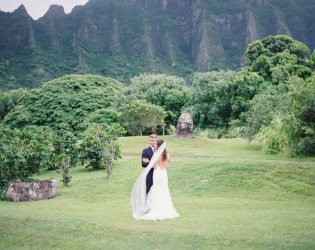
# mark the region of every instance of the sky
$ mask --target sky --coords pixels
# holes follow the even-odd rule
[[[8,12],[12,12],[15,10],[22,4],[24,5],[29,15],[35,20],[36,20],[44,15],[52,4],[62,5],[63,6],[66,13],[70,13],[74,6],[79,5],[83,5],[89,1],[87,0],[0,0],[0,10],[3,11]]]

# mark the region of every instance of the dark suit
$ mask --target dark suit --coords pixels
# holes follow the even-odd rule
[[[146,180],[146,193],[148,193],[150,189],[153,184],[153,173],[154,169],[152,168],[147,175]],[[150,161],[153,155],[153,151],[151,147],[147,147],[149,148],[144,149],[142,153],[142,159],[144,158],[148,158]],[[149,161],[148,163],[143,162],[143,159],[142,161],[142,167],[146,167],[149,165]]]

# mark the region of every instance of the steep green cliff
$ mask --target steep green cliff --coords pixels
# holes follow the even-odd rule
[[[245,59],[244,54],[247,45],[268,35],[285,34],[308,45],[312,50],[315,46],[314,16],[315,8],[314,1],[309,0],[124,0],[91,0],[84,6],[75,7],[71,14],[66,15],[62,6],[53,5],[43,17],[36,21],[32,20],[23,5],[12,13],[0,12],[0,89],[7,89],[21,87],[33,88],[49,80],[71,73],[87,73],[113,77],[128,84],[130,77],[144,72],[174,74],[185,77],[194,71],[205,71],[223,69],[235,69],[241,66]]]

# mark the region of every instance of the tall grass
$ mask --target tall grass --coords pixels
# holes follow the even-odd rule
[[[275,115],[272,121],[269,126],[261,128],[256,137],[257,142],[258,142],[262,149],[263,154],[264,153],[283,153],[283,154],[292,152],[291,151],[291,141],[288,130],[285,126],[283,118],[278,114],[279,115]]]

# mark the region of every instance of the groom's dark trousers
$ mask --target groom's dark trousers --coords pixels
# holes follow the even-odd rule
[[[152,168],[147,175],[146,180],[146,193],[148,193],[150,189],[153,184],[153,173],[154,169]],[[142,159],[144,158],[148,158],[150,161],[153,155],[153,151],[151,147],[147,147],[149,148],[144,149],[142,153]],[[143,162],[143,159],[142,161],[142,167],[146,167],[149,165],[149,161],[148,163]]]

